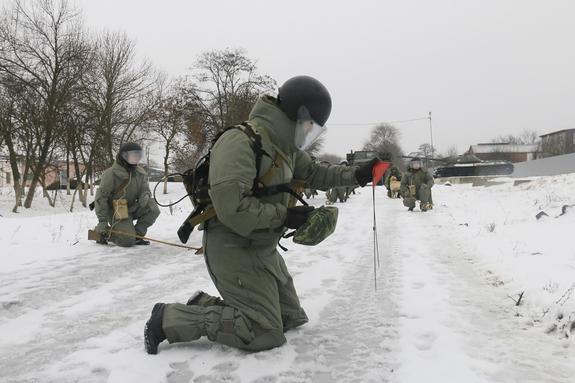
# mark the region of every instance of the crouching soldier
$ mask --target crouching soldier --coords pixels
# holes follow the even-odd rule
[[[401,191],[404,206],[408,207],[409,211],[413,211],[416,201],[420,200],[420,207],[421,211],[426,211],[432,209],[433,206],[432,201],[431,189],[434,184],[433,178],[426,170],[422,168],[422,160],[416,157],[411,160],[406,173],[403,176],[401,183]]]
[[[372,180],[372,168],[377,161],[358,167],[323,164],[313,161],[305,151],[322,133],[331,110],[331,98],[326,88],[317,80],[307,76],[298,76],[289,80],[280,87],[278,97],[263,96],[255,103],[247,122],[227,130],[217,139],[210,152],[209,178],[209,196],[216,215],[203,223],[203,243],[206,266],[210,276],[221,297],[212,296],[204,292],[199,292],[191,296],[187,303],[156,303],[144,330],[145,349],[150,354],[156,354],[160,343],[166,339],[171,343],[193,341],[205,335],[211,341],[246,350],[257,351],[278,347],[286,342],[284,332],[307,323],[308,318],[300,303],[293,281],[283,258],[277,250],[278,241],[287,229],[300,229],[323,208],[315,209],[311,206],[289,206],[291,195],[280,190],[280,186],[290,184],[293,179],[303,180],[309,188],[324,190],[337,186],[364,186]],[[264,156],[258,156],[256,149],[263,149]]]
[[[387,189],[387,194],[389,198],[399,198],[401,187],[402,173],[397,167],[393,166],[385,173],[385,185]]]
[[[120,246],[146,245],[150,243],[140,237],[146,235],[147,230],[155,221],[160,213],[159,209],[150,192],[147,175],[144,169],[138,165],[142,157],[142,147],[136,143],[129,142],[122,145],[113,165],[103,172],[95,200],[95,210],[98,220],[96,231],[100,234],[100,238],[97,242],[101,244],[107,244],[109,240]]]

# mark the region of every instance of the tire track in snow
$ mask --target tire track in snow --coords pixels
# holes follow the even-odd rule
[[[174,252],[168,248],[153,245],[145,248],[138,247],[128,249],[109,246],[106,254],[101,254],[103,250],[82,252],[74,256],[55,260],[47,266],[25,269],[13,274],[2,274],[3,285],[0,289],[0,294],[9,293],[21,303],[0,311],[0,337],[5,338],[0,347],[0,368],[3,376],[15,382],[30,380],[35,381],[47,368],[64,359],[69,355],[84,348],[87,340],[96,337],[106,337],[121,328],[130,327],[133,323],[146,321],[153,302],[163,300],[166,294],[172,294],[182,300],[191,292],[177,283],[189,279],[189,274],[195,274],[204,279],[203,260],[189,252]],[[143,335],[138,330],[138,336],[126,339],[132,346],[143,350]],[[96,371],[95,375],[106,374],[106,371]],[[183,261],[182,257],[193,257]]]
[[[276,381],[281,382],[305,381],[322,383],[333,382],[391,382],[397,365],[396,357],[398,336],[397,331],[397,303],[399,286],[402,274],[401,265],[395,262],[401,245],[395,241],[397,228],[391,220],[382,219],[378,217],[381,267],[378,271],[378,289],[374,292],[371,220],[360,223],[352,219],[344,221],[344,235],[340,240],[347,241],[351,238],[361,240],[356,255],[348,265],[348,271],[333,291],[333,299],[321,313],[320,318],[316,325],[303,327],[300,335],[289,340],[298,355],[293,364],[293,372],[282,373]],[[371,217],[371,204],[358,206],[360,201],[354,201],[353,208],[358,216]],[[350,214],[349,210],[343,214]]]

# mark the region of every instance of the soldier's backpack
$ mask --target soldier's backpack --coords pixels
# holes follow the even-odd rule
[[[183,183],[194,207],[194,209],[177,231],[181,243],[186,243],[195,226],[200,224],[216,216],[215,210],[211,204],[211,199],[209,195],[209,179],[210,153],[217,140],[226,132],[232,129],[238,129],[247,135],[250,140],[250,145],[255,155],[256,176],[253,183],[252,192],[254,196],[259,197],[274,195],[280,193],[288,193],[292,195],[305,205],[308,205],[298,194],[293,191],[289,184],[266,186],[261,179],[271,178],[279,166],[278,161],[281,161],[281,156],[276,162],[276,166],[272,166],[270,170],[261,177],[259,173],[261,164],[262,157],[266,156],[275,161],[263,148],[261,136],[256,132],[248,122],[242,122],[241,124],[229,127],[220,132],[212,141],[210,149],[206,155],[199,160],[195,168],[187,170],[183,175]]]

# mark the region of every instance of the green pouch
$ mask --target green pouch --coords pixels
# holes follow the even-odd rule
[[[299,244],[312,246],[317,245],[333,233],[336,227],[338,215],[338,211],[337,207],[329,206],[322,206],[313,210],[308,219],[301,227],[296,230],[293,236],[293,242]]]

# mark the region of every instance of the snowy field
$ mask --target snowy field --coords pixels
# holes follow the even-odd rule
[[[43,206],[48,204],[39,195],[32,210],[12,215],[12,194],[5,188],[0,194],[0,382],[268,382],[575,382],[575,284],[575,205],[575,174],[564,176],[534,178],[515,187],[513,179],[501,179],[499,185],[475,188],[468,184],[434,186],[435,208],[432,212],[408,212],[399,201],[386,198],[384,188],[376,188],[380,262],[377,291],[373,279],[372,189],[364,188],[341,205],[337,230],[327,241],[315,247],[303,247],[284,241],[290,251],[283,253],[311,322],[286,334],[288,344],[268,352],[249,353],[206,341],[172,345],[163,342],[156,356],[144,353],[143,328],[154,302],[184,302],[198,288],[217,295],[204,267],[203,258],[190,251],[157,244],[127,249],[87,242],[87,230],[96,224],[95,214],[86,210],[67,214],[67,196],[59,196],[56,209]],[[177,242],[176,230],[189,212],[189,201],[182,202],[172,213],[166,208],[148,234],[154,238]],[[174,184],[164,202],[176,200],[184,191]],[[188,244],[199,245],[201,236],[195,232]],[[325,202],[323,194],[311,201],[318,206]],[[547,215],[538,220],[535,216],[543,210]]]

